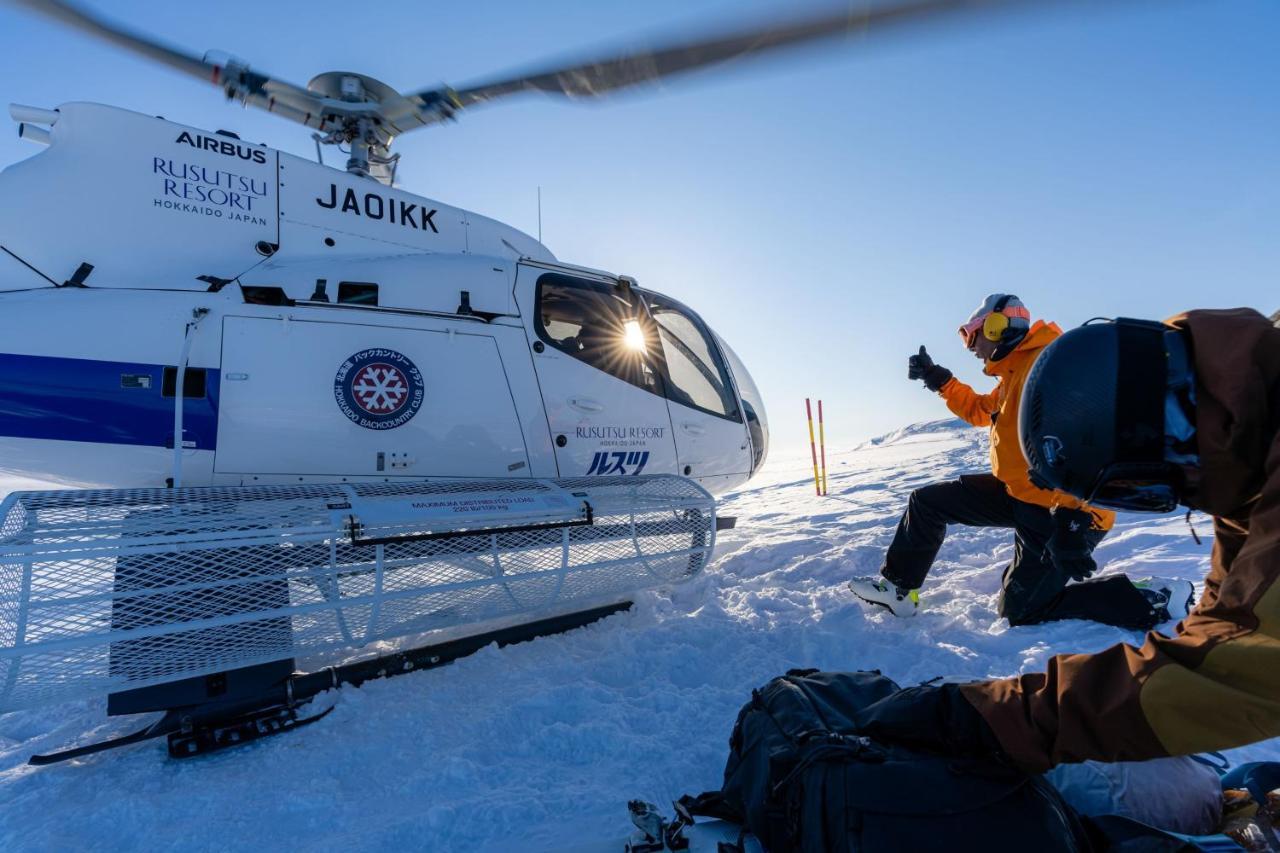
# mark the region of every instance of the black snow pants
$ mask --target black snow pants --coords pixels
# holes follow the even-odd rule
[[[948,524],[1014,529],[1015,550],[1012,563],[1005,569],[999,611],[1013,625],[1027,625],[1063,619],[1084,619],[1127,628],[1148,630],[1158,623],[1157,615],[1144,595],[1124,576],[1111,576],[1068,585],[1069,577],[1055,567],[1046,547],[1055,527],[1048,509],[1013,498],[995,475],[962,475],[958,480],[926,486],[914,491],[886,555],[882,576],[901,588],[920,588],[942,544]],[[1106,534],[1102,530],[1090,532],[1092,550]]]

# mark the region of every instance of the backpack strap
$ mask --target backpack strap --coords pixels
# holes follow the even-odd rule
[[[723,795],[721,791],[707,791],[695,796],[685,794],[676,802],[691,815],[715,818],[741,825],[745,824],[745,816],[732,805]]]
[[[787,774],[772,787],[771,795],[777,800],[788,786],[802,773],[815,762],[837,760],[848,761],[855,760],[871,763],[883,763],[887,757],[887,752],[876,744],[871,738],[863,736],[846,736],[833,733],[810,739],[807,743],[802,757]]]
[[[1187,757],[1198,763],[1209,767],[1215,771],[1220,777],[1226,775],[1232,766],[1231,762],[1223,753],[1216,751],[1212,751],[1198,754],[1192,754]]]

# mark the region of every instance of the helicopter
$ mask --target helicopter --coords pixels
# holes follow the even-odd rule
[[[764,402],[744,363],[694,310],[630,277],[564,263],[536,239],[506,224],[396,187],[392,140],[404,132],[452,121],[468,110],[528,91],[587,99],[733,60],[976,10],[1031,3],[1035,0],[908,0],[856,9],[840,6],[786,21],[455,87],[441,86],[405,93],[359,72],[326,72],[300,87],[236,61],[215,62],[118,25],[68,0],[19,0],[16,5],[217,87],[225,96],[311,128],[317,146],[336,146],[348,156],[344,171],[245,139],[228,130],[208,130],[111,106],[72,102],[50,109],[11,105],[20,136],[45,150],[0,172],[0,457],[9,474],[118,488],[468,478],[609,477],[664,473],[686,476],[716,494],[746,482],[768,457],[769,429]],[[67,231],[63,216],[73,203],[89,225]]]
[[[766,406],[744,363],[695,310],[632,277],[563,262],[536,238],[504,223],[397,187],[393,138],[525,92],[587,99],[743,58],[965,14],[1052,0],[893,0],[731,30],[461,87],[442,86],[404,93],[359,72],[326,72],[300,87],[239,63],[195,55],[108,21],[69,0],[8,1],[215,86],[229,98],[279,115],[313,130],[316,161],[217,130],[96,103],[9,107],[20,136],[43,150],[0,171],[0,471],[87,488],[11,492],[0,506],[0,711],[105,695],[108,716],[163,713],[135,732],[30,758],[33,765],[51,764],[165,736],[174,759],[202,754],[316,722],[328,713],[303,707],[331,688],[443,665],[477,650],[571,630],[629,608],[640,591],[687,582],[708,566],[719,533],[737,520],[719,515],[715,498],[758,473],[770,450]],[[345,170],[323,164],[324,145],[346,154]]]

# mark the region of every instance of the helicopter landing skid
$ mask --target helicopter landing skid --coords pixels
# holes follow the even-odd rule
[[[54,753],[33,755],[28,762],[31,766],[44,766],[84,757],[167,736],[169,756],[176,758],[192,757],[238,745],[303,726],[323,718],[331,711],[332,707],[306,717],[299,716],[298,709],[303,703],[298,705],[267,708],[230,717],[193,724],[190,717],[178,710],[169,711],[153,724],[126,735]]]
[[[27,762],[34,766],[45,766],[92,755],[166,736],[170,758],[189,758],[237,746],[309,725],[329,715],[333,707],[305,716],[298,711],[321,692],[345,685],[357,686],[371,680],[443,666],[495,643],[501,647],[570,631],[631,608],[631,602],[625,601],[430,645],[306,673],[296,673],[261,694],[201,705],[170,708],[154,723],[129,734],[57,752],[34,755]]]

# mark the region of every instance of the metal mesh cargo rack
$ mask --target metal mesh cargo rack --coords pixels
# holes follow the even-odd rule
[[[621,599],[637,590],[687,580],[704,568],[713,551],[716,527],[714,499],[693,481],[672,476],[543,480],[494,480],[133,490],[17,492],[0,504],[0,711],[143,688],[260,664],[510,617],[532,619],[555,609]]]

